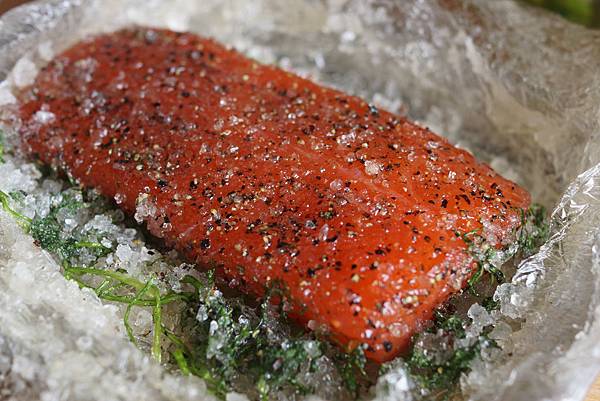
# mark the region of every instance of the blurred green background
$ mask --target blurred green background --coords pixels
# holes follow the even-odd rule
[[[564,17],[574,22],[595,28],[600,28],[600,0],[522,0],[528,3],[537,6],[543,7],[558,13]]]

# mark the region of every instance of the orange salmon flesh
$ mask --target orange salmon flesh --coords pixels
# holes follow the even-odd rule
[[[368,357],[377,362],[387,361],[407,350],[411,337],[432,317],[434,309],[463,288],[477,266],[460,234],[479,229],[498,249],[512,242],[521,221],[521,210],[531,203],[528,193],[436,134],[404,118],[376,108],[359,98],[325,87],[275,67],[260,64],[209,39],[190,34],[137,27],[90,38],[61,53],[41,71],[34,84],[21,97],[22,136],[24,149],[35,158],[69,172],[85,186],[96,188],[132,216],[138,207],[150,232],[203,269],[216,266],[217,273],[244,292],[260,297],[274,281],[284,285],[293,318],[310,327],[326,327],[334,341],[349,349],[363,343]]]

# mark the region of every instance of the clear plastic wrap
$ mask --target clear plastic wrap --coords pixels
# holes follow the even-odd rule
[[[0,19],[0,104],[4,116],[11,112],[14,89],[26,85],[51,55],[89,34],[133,24],[161,26],[213,36],[262,61],[280,65],[355,94],[428,125],[529,189],[534,199],[552,210],[551,237],[538,253],[521,263],[512,281],[499,287],[494,298],[502,303],[500,311],[491,316],[503,346],[501,354],[478,360],[469,374],[460,378],[464,397],[473,400],[581,400],[600,369],[600,79],[600,33],[578,27],[546,13],[506,0],[365,1],[361,0],[248,1],[242,0],[47,0],[17,8]],[[55,263],[31,245],[5,215],[0,218],[0,390],[10,388],[19,400],[39,396],[46,400],[89,399],[196,399],[208,396],[201,380],[182,378],[163,371],[123,338],[115,311],[62,278]],[[400,367],[378,384],[378,399],[395,400],[411,399],[409,381]],[[27,164],[1,166],[0,189],[7,190],[35,185]],[[92,315],[103,319],[85,319]]]

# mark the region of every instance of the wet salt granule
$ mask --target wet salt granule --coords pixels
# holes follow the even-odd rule
[[[18,88],[23,88],[32,84],[34,81],[37,74],[37,68],[34,63],[30,60],[25,57],[18,60],[12,72],[12,78],[14,85]]]
[[[382,168],[381,164],[375,161],[370,160],[366,160],[364,166],[365,166],[365,170],[368,175],[378,175]]]
[[[7,81],[3,81],[1,82],[0,83],[0,106],[3,106],[16,103],[17,101],[16,97],[13,94],[10,89],[9,83]]]
[[[43,110],[39,110],[41,111],[36,112],[33,119],[41,124],[46,124],[54,121],[55,117],[54,113],[47,111]]]

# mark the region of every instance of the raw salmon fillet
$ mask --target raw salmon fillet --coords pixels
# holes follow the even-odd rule
[[[425,128],[334,89],[324,87],[278,68],[262,65],[211,40],[190,34],[143,28],[134,28],[90,38],[59,55],[41,71],[34,85],[22,96],[21,107],[23,147],[35,157],[69,172],[85,186],[96,188],[127,212],[143,220],[151,232],[203,269],[214,267],[220,275],[245,292],[259,296],[275,281],[284,285],[293,317],[310,328],[327,327],[333,339],[349,349],[364,343],[369,358],[382,363],[407,349],[411,337],[449,296],[461,289],[477,267],[459,233],[477,229],[497,248],[510,244],[520,223],[520,209],[528,207],[530,198],[527,192]]]

